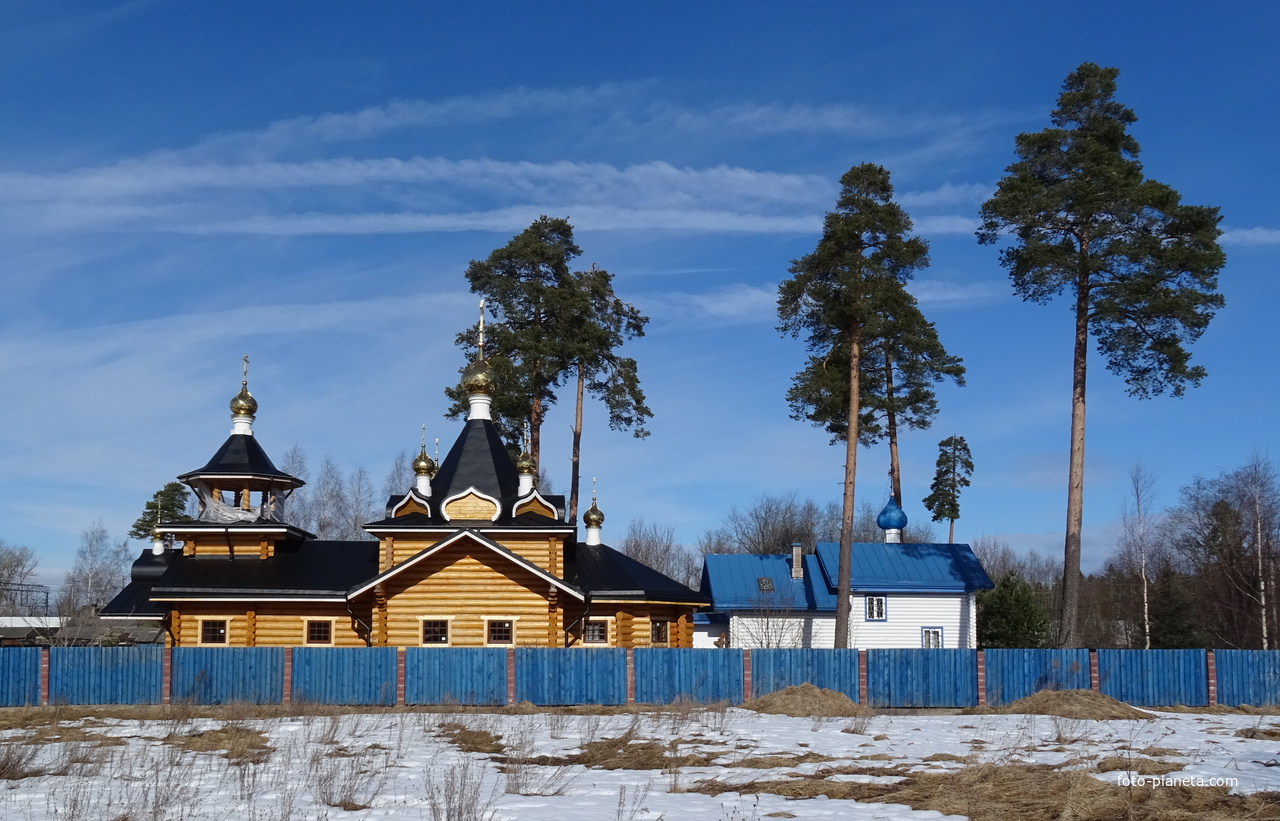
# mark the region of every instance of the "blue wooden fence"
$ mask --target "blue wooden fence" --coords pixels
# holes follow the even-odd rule
[[[845,693],[854,701],[859,701],[858,672],[858,650],[786,649],[761,649],[751,651],[752,695],[756,698],[795,685],[806,683],[822,688]]]
[[[977,705],[976,675],[977,671],[976,651],[951,649],[872,649],[867,652],[867,703],[873,706],[896,707],[963,707]]]
[[[1217,650],[1215,656],[1218,703],[1229,706],[1245,704],[1259,706],[1280,704],[1280,651],[1244,650]]]
[[[984,651],[986,694],[987,703],[991,705],[1003,705],[1042,690],[1090,689],[1089,651],[1085,649],[993,649]]]
[[[1206,705],[1208,701],[1206,653],[1202,650],[1098,650],[1100,690],[1103,694],[1137,706]]]
[[[626,650],[619,648],[520,648],[515,651],[515,697],[517,701],[528,701],[539,706],[580,704],[621,705],[626,703]]]
[[[635,684],[635,698],[638,703],[666,704],[682,699],[705,703],[727,700],[734,704],[741,703],[743,696],[743,680],[742,651],[734,649],[699,649],[641,648],[634,651]]]
[[[361,705],[394,705],[396,700],[396,647],[365,648],[300,647],[293,649],[292,685],[292,701],[326,704]]]
[[[55,704],[152,704],[164,701],[163,657],[172,652],[170,699],[206,704],[234,702],[277,703],[283,701],[285,648],[178,648],[171,651],[152,646],[125,648],[0,648],[0,707],[38,704],[42,698],[41,652],[49,653],[47,701]],[[752,694],[757,697],[805,681],[882,707],[967,707],[978,703],[976,650],[873,649],[866,652],[867,692],[858,692],[858,650],[753,650],[751,655]],[[619,649],[518,648],[513,655],[516,699],[541,704],[624,704],[627,700],[627,650]],[[291,688],[293,701],[357,705],[396,704],[397,652],[395,648],[301,648],[292,648]],[[1099,690],[1120,700],[1140,706],[1208,705],[1207,658],[1203,650],[1098,650]],[[507,650],[494,648],[407,648],[404,657],[405,704],[504,704],[508,698]],[[637,703],[665,704],[678,700],[742,702],[744,651],[641,648],[634,650],[634,693]],[[1088,650],[988,650],[984,652],[987,703],[1001,705],[1043,689],[1085,689],[1090,686]],[[1218,704],[1280,704],[1280,651],[1215,651]]]
[[[405,704],[422,704],[502,705],[507,702],[506,651],[500,648],[407,648],[405,652]]]
[[[39,703],[40,689],[40,648],[12,647],[0,649],[0,706],[18,706],[35,705]]]
[[[199,704],[223,704],[233,702],[268,704],[282,703],[284,648],[272,647],[233,648],[202,647],[174,648],[172,659],[172,699],[189,701]]]
[[[132,647],[76,647],[60,648],[49,656],[49,702],[78,705],[103,704],[160,704],[162,695],[162,648],[158,646]]]

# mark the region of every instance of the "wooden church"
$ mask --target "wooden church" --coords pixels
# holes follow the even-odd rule
[[[363,526],[377,541],[324,541],[288,522],[288,496],[304,482],[276,468],[252,432],[257,405],[245,382],[231,403],[232,434],[204,467],[177,477],[195,490],[199,505],[194,522],[157,524],[152,547],[133,564],[130,584],[100,612],[104,618],[159,621],[173,646],[406,646],[693,647],[693,611],[710,600],[601,542],[603,515],[594,500],[583,516],[585,539],[566,518],[564,497],[538,493],[535,462],[526,451],[514,463],[490,417],[493,372],[483,357],[483,342],[476,360],[462,374],[471,409],[464,427],[438,468],[424,447],[413,463],[415,480],[405,493],[389,498],[383,519]]]

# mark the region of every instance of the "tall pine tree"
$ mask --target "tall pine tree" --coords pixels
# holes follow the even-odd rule
[[[844,484],[840,535],[835,647],[849,646],[851,550],[857,453],[865,352],[883,339],[885,306],[901,298],[904,282],[928,263],[927,244],[910,234],[912,227],[907,213],[895,203],[888,170],[870,163],[852,167],[841,179],[841,190],[836,209],[825,216],[822,237],[814,251],[791,264],[791,278],[779,284],[779,330],[797,337],[803,334],[810,356],[804,369],[795,376],[787,395],[794,419],[807,419],[845,442]]]
[[[959,496],[962,488],[968,487],[974,466],[966,440],[961,436],[952,436],[940,442],[935,476],[930,487],[930,494],[922,500],[924,505],[931,513],[933,521],[949,520],[949,543],[954,543],[954,523],[960,516]]]
[[[1011,233],[1015,241],[1000,251],[1001,264],[1009,271],[1016,292],[1026,300],[1045,304],[1065,290],[1071,296],[1075,315],[1070,455],[1060,639],[1065,647],[1077,645],[1083,496],[1086,369],[1091,332],[1111,371],[1124,377],[1132,394],[1142,398],[1169,390],[1176,396],[1205,377],[1204,367],[1190,365],[1186,345],[1199,337],[1224,299],[1215,290],[1225,256],[1218,243],[1220,217],[1216,208],[1183,205],[1175,189],[1144,177],[1137,141],[1127,131],[1137,117],[1114,98],[1118,70],[1085,63],[1066,78],[1049,129],[1016,137],[1017,161],[1010,165],[994,196],[983,205],[979,242],[992,245]]]

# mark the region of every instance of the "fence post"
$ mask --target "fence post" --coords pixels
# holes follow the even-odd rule
[[[984,651],[980,649],[976,651],[977,702],[978,706],[985,706],[987,702],[986,693],[986,679]]]
[[[858,682],[859,702],[865,705],[869,703],[868,688],[867,655],[867,650],[858,650]]]
[[[406,685],[406,648],[398,647],[396,657],[396,706],[404,705],[405,701]]]
[[[39,705],[49,705],[49,697],[50,653],[50,647],[42,647],[40,650],[39,673]]]
[[[743,654],[743,702],[752,700],[752,670],[751,649],[744,649]]]
[[[1206,649],[1206,656],[1208,706],[1216,706],[1218,702],[1216,667],[1215,651],[1211,649]]]
[[[626,704],[635,704],[636,689],[635,670],[635,649],[629,646],[625,651]]]
[[[292,664],[293,647],[285,647],[283,651],[282,684],[282,703],[286,705],[291,704]]]
[[[161,692],[160,697],[162,706],[171,704],[172,682],[172,647],[167,645],[162,649],[162,673]]]
[[[1090,689],[1095,692],[1100,692],[1100,679],[1098,657],[1097,649],[1089,649],[1089,667]]]
[[[515,704],[516,692],[515,648],[507,648],[507,704]]]

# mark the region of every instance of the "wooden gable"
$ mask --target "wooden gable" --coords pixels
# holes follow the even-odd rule
[[[444,505],[443,512],[446,519],[451,520],[482,520],[495,521],[498,516],[499,508],[496,501],[473,490],[468,490],[466,493],[448,500]]]

